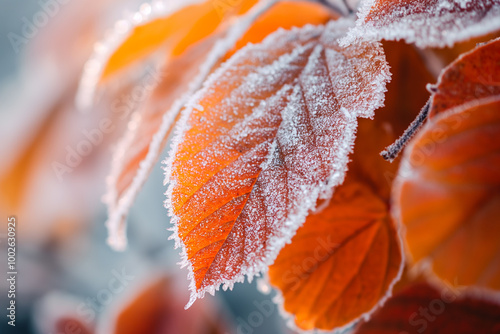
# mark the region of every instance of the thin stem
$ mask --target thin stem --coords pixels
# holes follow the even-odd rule
[[[313,2],[316,2],[334,11],[340,15],[345,17],[346,16],[350,14],[351,14],[351,10],[347,5],[345,9],[343,9],[327,0],[313,0]],[[343,0],[342,1],[346,6],[346,2]]]
[[[394,143],[389,146],[383,151],[379,154],[387,161],[392,162],[400,153],[409,141],[423,124],[427,118],[430,108],[430,99],[419,113],[416,118],[405,131]]]

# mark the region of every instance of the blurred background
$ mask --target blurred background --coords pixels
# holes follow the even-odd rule
[[[84,64],[91,54],[96,41],[101,40],[117,20],[138,10],[140,3],[134,0],[0,0],[0,215],[2,222],[0,232],[0,266],[2,273],[0,301],[2,311],[0,333],[36,333],[47,334],[82,333],[289,333],[275,306],[270,302],[274,294],[258,293],[257,282],[237,284],[233,291],[219,292],[215,297],[207,296],[185,312],[183,308],[188,300],[187,269],[180,269],[176,263],[181,259],[169,237],[167,213],[163,206],[164,192],[162,169],[158,163],[134,205],[129,216],[129,248],[123,252],[113,252],[106,243],[107,232],[104,225],[107,215],[101,199],[105,189],[105,178],[109,170],[112,150],[121,131],[112,132],[73,169],[57,172],[58,163],[63,163],[69,152],[106,112],[98,108],[86,114],[77,111],[74,104],[75,94]],[[15,327],[8,325],[9,287],[7,283],[7,220],[13,215],[16,221],[16,256]],[[270,289],[262,283],[260,290],[265,292]]]

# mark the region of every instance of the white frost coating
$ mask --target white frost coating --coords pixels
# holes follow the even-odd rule
[[[134,13],[127,13],[123,19],[116,22],[112,29],[108,30],[105,34],[105,38],[94,45],[94,52],[84,66],[84,70],[81,77],[76,97],[76,105],[79,110],[88,110],[92,106],[95,94],[99,81],[106,66],[110,58],[123,43],[126,40],[130,37],[135,27],[143,25],[155,19],[167,16],[189,5],[200,2],[203,0],[186,0],[171,2],[168,7],[162,1],[155,1],[152,5],[145,3],[139,6],[139,10]]]
[[[142,162],[131,184],[119,200],[115,186],[122,169],[124,150],[130,147],[136,130],[129,131],[120,144],[112,163],[112,171],[107,181],[107,194],[102,198],[108,207],[108,218],[106,225],[108,232],[108,243],[114,250],[124,250],[127,244],[126,231],[126,216],[138,193],[145,182],[162,149],[162,143],[166,134],[179,113],[195,92],[200,88],[207,77],[220,60],[235,44],[258,17],[276,3],[276,0],[263,2],[254,7],[245,15],[234,22],[228,34],[214,45],[205,62],[200,68],[198,76],[191,82],[189,90],[186,94],[174,102],[171,108],[163,114],[161,126],[150,143],[147,155]]]
[[[289,31],[279,30],[265,39],[261,44],[249,45],[240,50],[209,77],[201,90],[192,97],[183,113],[176,129],[169,158],[165,162],[165,183],[170,183],[165,204],[171,217],[173,236],[177,247],[181,247],[181,266],[189,269],[191,297],[187,307],[207,292],[213,293],[223,285],[223,289],[232,288],[235,282],[243,282],[246,275],[249,279],[258,273],[266,271],[284,245],[289,242],[307,215],[316,205],[317,199],[331,196],[333,187],[343,182],[349,154],[352,150],[357,124],[356,117],[371,117],[374,110],[383,105],[385,86],[390,76],[383,52],[377,43],[363,43],[353,48],[340,48],[336,43],[355,22],[343,19],[329,23],[326,27],[306,27]],[[239,122],[246,123],[266,118],[259,109],[267,107],[267,117],[281,117],[281,122],[273,141],[257,145],[248,155],[242,155],[239,161],[233,162],[242,168],[248,168],[253,151],[266,148],[267,158],[259,164],[262,170],[239,217],[246,215],[249,221],[256,221],[254,228],[244,226],[246,233],[258,234],[259,208],[266,212],[259,224],[265,224],[267,219],[281,217],[282,227],[267,238],[266,247],[254,245],[246,238],[242,247],[246,254],[241,270],[229,279],[222,279],[197,291],[192,264],[182,241],[179,237],[179,217],[172,211],[171,202],[176,180],[172,175],[174,162],[178,148],[191,126],[189,120],[192,113],[199,115],[199,108],[205,96],[214,92],[214,87],[237,84],[233,91],[211,110],[204,109],[210,114],[221,110],[221,120],[234,123],[232,129],[221,130],[220,145],[228,145],[252,133],[243,133]],[[280,199],[279,190],[273,188],[274,174],[282,161],[293,170],[286,172],[287,182],[276,185],[288,189],[287,199]],[[238,177],[232,177],[221,185],[203,185],[210,195],[220,193],[220,186],[237,187]],[[241,118],[233,106],[239,104],[254,107],[252,115]],[[301,162],[307,162],[309,174],[293,168]],[[275,96],[263,98],[273,86],[282,87]],[[325,136],[331,129],[342,129],[334,138]],[[206,206],[210,198],[200,198],[199,207]],[[245,252],[252,247],[258,247],[261,254]],[[259,199],[263,201],[261,207],[253,207],[248,203],[257,203]],[[279,92],[287,92],[285,105]],[[328,174],[320,181],[316,180],[321,172]],[[218,264],[213,262],[209,269],[219,270]],[[304,121],[308,124],[312,132],[304,131]],[[296,155],[288,154],[295,150],[299,151]],[[289,50],[284,54],[280,54],[279,50]],[[273,111],[279,110],[278,114],[270,115]],[[368,53],[368,59],[360,59]],[[285,154],[284,162],[279,154]],[[229,239],[225,239],[224,245],[228,245]],[[211,157],[202,152],[202,156]]]
[[[500,0],[438,0],[414,1],[406,6],[403,1],[400,7],[385,6],[392,9],[382,15],[375,11],[369,21],[368,16],[379,0],[365,0],[361,2],[356,25],[341,41],[341,45],[348,45],[362,39],[376,41],[383,40],[404,40],[408,43],[413,43],[420,48],[453,46],[455,43],[490,33],[500,29]]]

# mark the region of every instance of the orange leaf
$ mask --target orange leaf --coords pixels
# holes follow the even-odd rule
[[[189,266],[192,292],[190,304],[207,291],[212,292],[222,284],[226,287],[264,270],[303,222],[308,211],[314,208],[317,198],[329,198],[333,186],[342,182],[349,151],[353,142],[357,116],[371,117],[374,109],[381,105],[388,72],[382,50],[375,44],[362,44],[355,47],[342,48],[335,42],[351,24],[348,20],[331,22],[327,27],[308,27],[286,31],[280,30],[266,38],[263,43],[244,47],[210,77],[183,114],[167,171],[167,177],[171,184],[167,195],[174,225],[174,236],[183,249],[184,264]]]
[[[500,226],[497,221],[500,216],[500,125],[500,99],[498,98],[475,101],[441,113],[432,119],[421,131],[406,149],[394,188],[395,214],[400,217],[407,229],[406,240],[409,251],[415,261],[430,260],[434,271],[438,276],[452,284],[459,285],[471,285],[475,284],[500,290]]]
[[[431,117],[443,111],[470,101],[491,96],[500,95],[500,38],[494,40],[477,47],[473,50],[462,55],[442,71],[437,83],[433,88],[434,92],[431,100],[430,115]]]
[[[369,120],[360,120],[359,129],[352,161],[343,184],[337,187],[329,205],[318,213],[309,216],[304,224],[292,239],[292,243],[284,247],[268,272],[272,284],[280,289],[284,299],[284,309],[295,316],[295,323],[299,328],[307,330],[316,328],[324,330],[329,330],[350,327],[363,315],[371,312],[386,299],[393,285],[398,279],[403,266],[401,255],[399,238],[390,215],[388,183],[384,176],[386,172],[394,173],[395,166],[384,161],[378,154],[380,148],[393,138],[376,122]]]
[[[307,24],[315,25],[324,24],[329,20],[335,18],[333,12],[328,10],[322,4],[308,2],[286,1],[280,1],[260,17],[256,21],[252,26],[235,45],[232,50],[225,55],[224,60],[228,59],[238,50],[250,43],[259,43],[267,36],[278,29],[290,29],[294,27],[302,27]]]
[[[437,47],[451,46],[457,42],[492,32],[500,28],[500,0],[455,1],[445,0],[363,0],[359,6],[358,21],[355,29],[351,30],[343,43],[350,43],[357,39],[382,40],[404,40],[409,43],[414,43],[419,47],[423,48],[432,46]]]
[[[379,310],[367,321],[356,328],[354,334],[401,334],[438,333],[443,334],[500,333],[500,305],[496,302],[486,300],[473,295],[461,296],[449,289],[438,290],[427,283],[417,283],[407,287],[388,300],[384,307]]]
[[[126,67],[132,63],[141,59],[163,46],[169,46],[169,55],[176,56],[183,54],[189,46],[207,37],[217,29],[223,20],[225,16],[228,17],[238,12],[239,7],[245,6],[245,11],[254,4],[257,0],[241,0],[226,11],[222,12],[214,5],[214,1],[206,1],[199,3],[189,3],[176,11],[171,12],[168,16],[160,17],[141,25],[136,26],[130,34],[118,48],[114,50],[103,70],[101,79],[105,79],[117,71]]]
[[[140,10],[133,15],[131,19],[118,21],[113,29],[106,36],[104,40],[96,43],[94,53],[86,63],[85,70],[81,78],[76,100],[80,109],[87,109],[92,105],[98,85],[120,71],[129,70],[124,74],[129,74],[133,64],[152,56],[159,50],[165,59],[175,58],[184,54],[189,47],[213,35],[224,31],[230,18],[238,14],[245,14],[258,0],[242,0],[221,11],[213,1],[206,1],[199,3],[195,0],[190,0],[183,2],[179,2],[165,9],[163,4],[152,6],[148,4],[143,4]],[[114,76],[115,84],[123,80],[120,76]]]

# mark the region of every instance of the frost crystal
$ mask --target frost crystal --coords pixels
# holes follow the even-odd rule
[[[361,4],[356,25],[341,42],[342,45],[348,45],[359,39],[376,40],[404,40],[409,43],[413,43],[422,48],[451,46],[455,43],[486,34],[500,29],[500,0],[424,0],[398,1],[376,0],[363,0]]]

